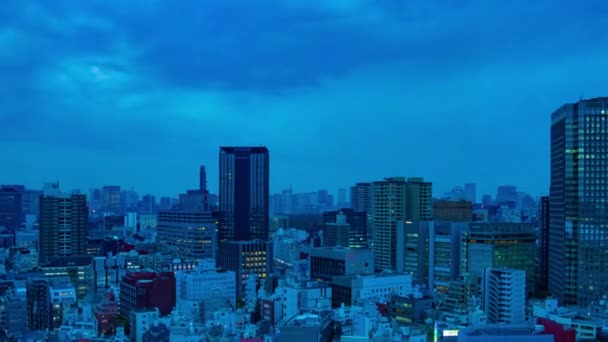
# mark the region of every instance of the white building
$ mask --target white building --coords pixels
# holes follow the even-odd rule
[[[229,271],[225,271],[217,272],[214,260],[206,259],[202,259],[197,269],[192,271],[180,271],[176,273],[176,297],[177,301],[184,300],[199,302],[204,302],[205,317],[209,317],[215,311],[225,308],[235,309],[236,305],[236,277],[235,272]]]
[[[525,313],[526,285],[525,271],[512,269],[486,268],[484,273],[483,300],[483,307],[488,319],[489,323],[517,323],[525,321],[526,317]]]
[[[412,286],[412,276],[408,274],[396,273],[385,273],[381,274],[364,276],[349,276],[335,277],[332,282],[332,287],[334,290],[334,304],[344,303],[346,306],[354,305],[362,300],[373,299],[377,302],[388,302],[393,295],[405,297],[413,293]],[[340,288],[340,292],[335,290]]]
[[[279,285],[275,291],[275,298],[279,303],[279,312],[274,314],[277,318],[277,322],[283,322],[297,314],[302,309],[312,309],[331,308],[332,300],[332,289],[325,283],[310,282],[303,284],[288,283],[284,281],[280,281]]]

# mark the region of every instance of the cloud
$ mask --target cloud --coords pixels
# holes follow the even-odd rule
[[[70,153],[83,160],[89,151],[105,156],[97,162],[142,158],[148,164],[163,163],[161,156],[172,159],[176,165],[205,162],[215,165],[218,145],[246,144],[271,146],[274,184],[279,188],[293,183],[304,189],[380,178],[389,174],[423,175],[445,189],[462,178],[479,178],[488,183],[509,182],[508,176],[523,184],[531,171],[509,166],[513,159],[525,162],[546,183],[544,172],[547,116],[560,103],[595,94],[603,87],[607,37],[603,34],[607,19],[579,20],[607,8],[603,2],[590,2],[585,5],[561,2],[559,7],[548,1],[492,4],[481,0],[461,1],[450,4],[428,1],[313,1],[142,1],[137,4],[114,1],[10,1],[0,17],[0,99],[4,106],[0,112],[0,144],[7,146],[37,146],[51,154]]]

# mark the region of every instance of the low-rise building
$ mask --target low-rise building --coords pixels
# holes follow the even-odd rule
[[[317,248],[311,248],[310,253],[311,278],[319,280],[331,280],[334,276],[357,275],[370,275],[374,273],[374,264],[373,253],[370,249],[356,248],[358,249],[339,247],[321,247]]]
[[[342,305],[351,306],[357,303],[358,300],[365,299],[374,299],[379,303],[386,303],[394,295],[405,297],[412,294],[412,276],[408,274],[392,273],[363,276],[346,276],[336,277],[331,281],[332,293],[332,307],[336,308]]]
[[[278,342],[328,342],[332,341],[333,333],[333,319],[331,310],[302,310],[291,318],[280,328],[280,332],[278,334]]]

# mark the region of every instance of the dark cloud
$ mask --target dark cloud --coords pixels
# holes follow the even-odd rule
[[[485,183],[509,182],[508,176],[526,183],[527,173],[509,164],[509,160],[520,160],[538,172],[534,176],[542,179],[547,151],[525,147],[546,145],[547,115],[560,104],[601,90],[607,68],[601,57],[608,56],[606,1],[482,1],[325,0],[213,1],[94,0],[30,1],[9,0],[0,8],[0,127],[0,144],[28,143],[68,152],[74,146],[121,159],[167,155],[180,162],[197,158],[214,163],[218,144],[270,144],[272,149],[275,184],[286,185],[296,180],[307,188],[379,178],[388,174],[418,173],[435,179],[443,188],[475,173]],[[450,177],[442,170],[449,167]]]

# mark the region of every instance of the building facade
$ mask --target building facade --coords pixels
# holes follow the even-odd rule
[[[483,282],[484,284],[483,289],[482,304],[489,323],[503,323],[507,324],[524,322],[526,319],[526,273],[522,270],[507,269],[495,268],[486,268],[484,272]]]
[[[67,194],[59,192],[59,184],[49,184],[40,200],[39,239],[39,250],[40,263],[43,264],[55,258],[63,257],[80,256],[86,255],[87,241],[86,231],[87,227],[88,215],[86,196],[82,194]]]
[[[401,177],[394,177],[379,181],[373,182],[372,188],[371,215],[373,224],[374,258],[375,267],[379,270],[396,270],[397,266],[396,243],[397,222],[405,220],[406,202],[406,185],[405,178]]]
[[[323,219],[324,229],[323,242],[324,246],[329,247],[339,246],[353,248],[365,248],[368,246],[367,241],[367,226],[368,216],[366,212],[358,212],[351,209],[340,209],[342,210],[327,212],[323,213]]]
[[[467,201],[438,200],[437,200],[433,202],[433,219],[436,221],[463,222],[468,222],[472,221],[473,210],[471,202]]]
[[[211,316],[214,312],[223,308],[233,309],[236,308],[236,273],[232,271],[218,271],[215,266],[215,259],[210,260],[203,260],[196,270],[188,271],[181,271],[176,273],[176,279],[177,301],[184,300],[204,303],[205,316]]]
[[[353,275],[368,275],[374,273],[373,254],[371,250],[367,249],[357,249],[334,247],[327,247],[323,248],[312,248],[310,251],[310,274],[312,279],[323,280],[331,280],[334,276]]]
[[[246,281],[251,277],[255,277],[262,280],[272,273],[273,257],[273,244],[266,241],[255,240],[251,241],[221,241],[218,256],[218,267],[224,270],[235,272],[236,276],[236,288],[237,298],[242,298]]]
[[[199,210],[191,211],[172,210],[170,211],[161,211],[158,215],[157,240],[162,250],[176,258],[188,259],[197,261],[206,258],[216,258],[216,221],[211,212]]]
[[[169,314],[176,304],[176,286],[174,272],[166,272],[158,273],[142,271],[140,272],[129,272],[122,278],[120,286],[120,315],[128,319],[134,311],[142,309],[153,309],[157,308],[162,316]]]
[[[8,186],[4,185],[0,187],[0,226],[8,229],[12,231],[17,230],[21,225],[23,218],[23,200],[22,198],[24,190],[21,186]]]
[[[268,240],[269,222],[269,153],[267,147],[220,147],[219,162],[220,177],[219,181],[220,187],[219,198],[220,204],[219,213],[219,240],[251,240],[255,239]]]
[[[484,268],[511,268],[525,271],[527,283],[525,287],[529,296],[534,292],[536,267],[535,263],[536,245],[536,233],[533,225],[524,223],[493,223],[470,223],[468,232],[463,235],[461,254],[461,272],[467,272],[483,278]]]
[[[549,241],[549,291],[563,304],[574,304],[585,305],[608,293],[608,273],[606,269],[608,261],[608,179],[608,107],[608,96],[563,105],[551,115],[551,165]]]

